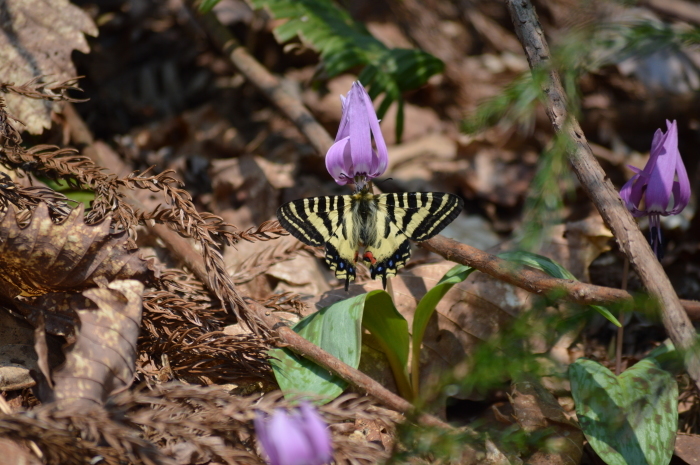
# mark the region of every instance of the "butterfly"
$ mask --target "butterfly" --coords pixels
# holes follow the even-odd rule
[[[361,259],[369,268],[372,279],[380,276],[385,289],[387,277],[395,276],[400,268],[404,267],[411,254],[409,239],[416,241],[424,241],[436,235],[457,217],[463,208],[463,199],[451,194],[434,192],[422,193],[415,192],[374,194],[366,187],[351,195],[314,197],[295,200],[282,205],[277,212],[278,221],[291,234],[305,244],[312,246],[325,246],[325,259],[337,278],[345,281],[345,291],[355,278],[357,260]]]

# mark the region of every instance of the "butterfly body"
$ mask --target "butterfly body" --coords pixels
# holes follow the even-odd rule
[[[366,188],[351,195],[314,197],[296,200],[282,205],[278,210],[277,215],[281,225],[296,238],[311,246],[325,246],[325,260],[338,278],[345,281],[346,291],[350,281],[355,280],[357,260],[361,258],[369,268],[372,278],[381,277],[384,287],[388,277],[395,276],[410,258],[410,239],[417,241],[427,240],[437,234],[460,213],[463,203],[459,197],[444,193],[429,193],[373,194]]]

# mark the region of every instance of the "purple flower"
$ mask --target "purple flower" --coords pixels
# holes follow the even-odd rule
[[[667,132],[658,129],[654,135],[649,160],[643,170],[635,167],[629,166],[636,174],[621,188],[620,195],[635,218],[648,215],[650,224],[650,239],[652,247],[658,258],[662,258],[663,254],[660,224],[660,215],[666,216],[679,214],[687,205],[690,195],[690,183],[678,147],[678,135],[676,121],[671,122],[667,120]]]
[[[332,457],[331,437],[325,423],[316,411],[310,404],[303,402],[298,410],[288,413],[282,409],[277,409],[270,419],[266,419],[263,414],[257,413],[254,422],[257,436],[263,450],[267,456],[269,465],[322,465],[331,461]]]
[[[371,99],[360,82],[356,81],[346,97],[341,96],[342,106],[342,116],[339,129],[334,143],[328,151],[326,157],[326,166],[328,171],[338,184],[343,185],[353,181],[360,190],[368,182],[384,173],[388,164],[388,152]],[[376,146],[376,151],[372,144],[372,136]]]

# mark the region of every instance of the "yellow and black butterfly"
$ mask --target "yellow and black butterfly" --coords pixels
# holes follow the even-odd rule
[[[325,260],[338,278],[345,281],[346,292],[350,281],[355,279],[356,271],[355,264],[360,256],[360,249],[365,248],[360,258],[368,264],[372,278],[381,277],[385,289],[387,277],[395,276],[410,258],[410,240],[423,241],[436,235],[458,216],[463,206],[462,198],[446,193],[405,193],[373,194],[368,186],[351,195],[314,197],[296,200],[283,205],[278,209],[277,216],[282,226],[295,237],[306,244],[313,246],[325,246]]]

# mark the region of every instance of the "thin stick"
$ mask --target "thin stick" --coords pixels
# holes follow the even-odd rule
[[[495,278],[539,295],[548,294],[554,291],[563,293],[561,299],[585,305],[597,304],[602,305],[628,302],[632,302],[634,298],[628,291],[583,283],[578,281],[554,278],[541,272],[526,268],[515,267],[512,263],[488,253],[439,235],[431,239],[420,243],[425,249],[438,254],[451,261],[472,267]],[[682,300],[684,309],[693,320],[700,321],[700,302],[686,300]]]
[[[615,370],[617,376],[622,372],[622,353],[624,334],[624,310],[621,308],[619,319],[621,325],[618,329],[617,333],[616,348],[616,363]],[[626,256],[625,258],[623,267],[621,289],[623,290],[627,290],[629,267],[629,261]]]
[[[285,90],[278,78],[271,73],[247,51],[218,19],[212,11],[203,15],[198,12],[196,4],[198,0],[186,0],[187,5],[200,26],[204,29],[216,47],[220,50],[251,84],[255,86],[300,130],[315,149],[320,157],[324,156],[333,143],[333,139],[308,110],[300,100]]]
[[[696,343],[697,336],[694,328],[683,308],[667,276],[619,195],[593,155],[591,150],[576,118],[568,112],[566,95],[557,72],[552,69],[544,86],[546,111],[555,130],[568,136],[575,146],[568,154],[570,163],[582,186],[613,233],[621,249],[629,259],[651,297],[660,303],[662,321],[669,336],[677,349],[683,353],[687,372],[696,385],[700,388],[700,348]],[[531,68],[549,67],[551,57],[544,33],[530,0],[508,0],[507,5],[518,37],[523,46]]]

